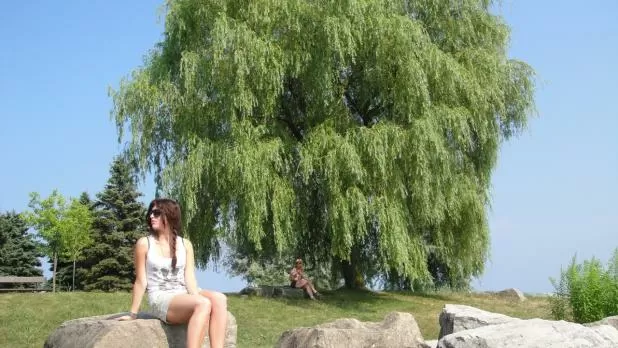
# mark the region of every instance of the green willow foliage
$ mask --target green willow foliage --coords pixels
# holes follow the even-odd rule
[[[481,273],[488,253],[488,230],[486,216],[490,178],[501,141],[522,129],[533,106],[533,70],[526,64],[506,57],[509,29],[499,16],[489,13],[489,0],[329,0],[181,0],[168,1],[164,37],[140,68],[111,92],[120,140],[125,129],[131,133],[126,152],[143,173],[153,169],[159,184],[182,203],[186,229],[197,250],[197,260],[203,265],[217,250],[217,236],[228,235],[259,253],[304,248],[306,254],[338,261],[369,257],[381,273],[395,272],[410,279],[428,278],[427,257],[430,252],[454,274],[467,277]]]

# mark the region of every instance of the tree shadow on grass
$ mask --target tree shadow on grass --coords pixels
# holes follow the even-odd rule
[[[323,303],[327,305],[337,307],[345,311],[353,311],[359,309],[359,307],[377,307],[384,302],[394,303],[399,302],[404,306],[406,302],[400,299],[394,298],[387,293],[381,293],[368,290],[359,290],[339,289],[332,291],[320,291],[321,297],[315,302],[319,303]],[[313,300],[307,299],[293,299],[283,298],[282,301],[289,305],[303,307],[303,308],[307,306],[307,302]]]
[[[417,297],[430,299],[442,301],[453,301],[453,298],[447,295],[438,293],[423,293],[419,292],[403,291],[394,291],[388,293],[404,296]]]

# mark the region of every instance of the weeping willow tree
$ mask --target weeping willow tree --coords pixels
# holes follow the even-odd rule
[[[489,235],[486,213],[489,202],[490,179],[501,143],[522,129],[533,106],[534,72],[527,64],[507,57],[509,29],[500,17],[491,13],[491,0],[171,0],[166,3],[164,36],[140,66],[111,93],[120,141],[129,130],[126,152],[142,173],[152,171],[164,192],[179,199],[184,209],[184,226],[196,249],[199,266],[218,256],[221,238],[229,239],[251,255],[272,255],[288,249],[313,261],[334,264],[342,271],[347,287],[361,287],[369,277],[379,275],[413,281],[431,280],[430,263],[453,279],[468,279],[481,273],[488,255]]]

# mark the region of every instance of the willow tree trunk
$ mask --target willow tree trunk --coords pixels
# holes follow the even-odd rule
[[[346,289],[365,289],[365,280],[360,268],[359,259],[360,261],[360,252],[357,247],[353,247],[351,255],[350,260],[341,260],[341,269],[344,280],[344,285]]]
[[[343,260],[341,263],[341,269],[344,280],[344,285],[346,289],[361,289],[365,288],[364,279],[361,273],[360,273],[356,264],[350,261]]]

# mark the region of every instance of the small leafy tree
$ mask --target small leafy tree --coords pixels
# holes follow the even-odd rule
[[[566,270],[561,269],[560,280],[549,278],[556,292],[550,301],[552,316],[557,319],[571,320],[580,323],[585,323],[599,320],[609,316],[618,315],[618,247],[609,262],[606,269],[598,259],[585,260],[582,264],[577,264],[575,255]]]
[[[38,233],[45,243],[43,249],[53,263],[52,291],[56,291],[56,276],[59,257],[63,255],[76,259],[83,249],[91,243],[90,233],[92,218],[87,206],[74,199],[70,199],[67,205],[67,199],[54,189],[49,197],[42,199],[39,193],[31,192],[29,207],[33,210],[24,214],[24,218]]]
[[[93,244],[92,231],[93,217],[88,205],[83,204],[78,200],[72,199],[68,208],[62,221],[63,241],[63,247],[62,252],[63,256],[69,258],[73,262],[72,283],[72,289],[75,290],[75,278],[76,262],[83,254],[84,249]]]
[[[84,281],[89,271],[89,269],[85,261],[89,247],[81,251],[81,255],[77,258],[75,264],[70,257],[68,257],[63,254],[59,257],[56,275],[56,279],[58,287],[63,287],[74,290],[84,290]],[[87,192],[83,192],[79,197],[79,202],[88,207],[92,214],[94,212],[94,208],[92,200]],[[52,271],[52,267],[50,264],[50,271]],[[88,235],[92,236],[92,232]]]
[[[56,284],[56,274],[58,258],[62,244],[62,237],[60,225],[60,221],[63,213],[66,208],[66,200],[57,190],[53,190],[49,197],[42,199],[39,193],[35,192],[30,193],[30,201],[28,206],[31,208],[32,212],[25,212],[23,216],[30,226],[34,228],[45,243],[43,247],[44,253],[49,257],[53,264],[52,279],[52,291],[55,292]]]

